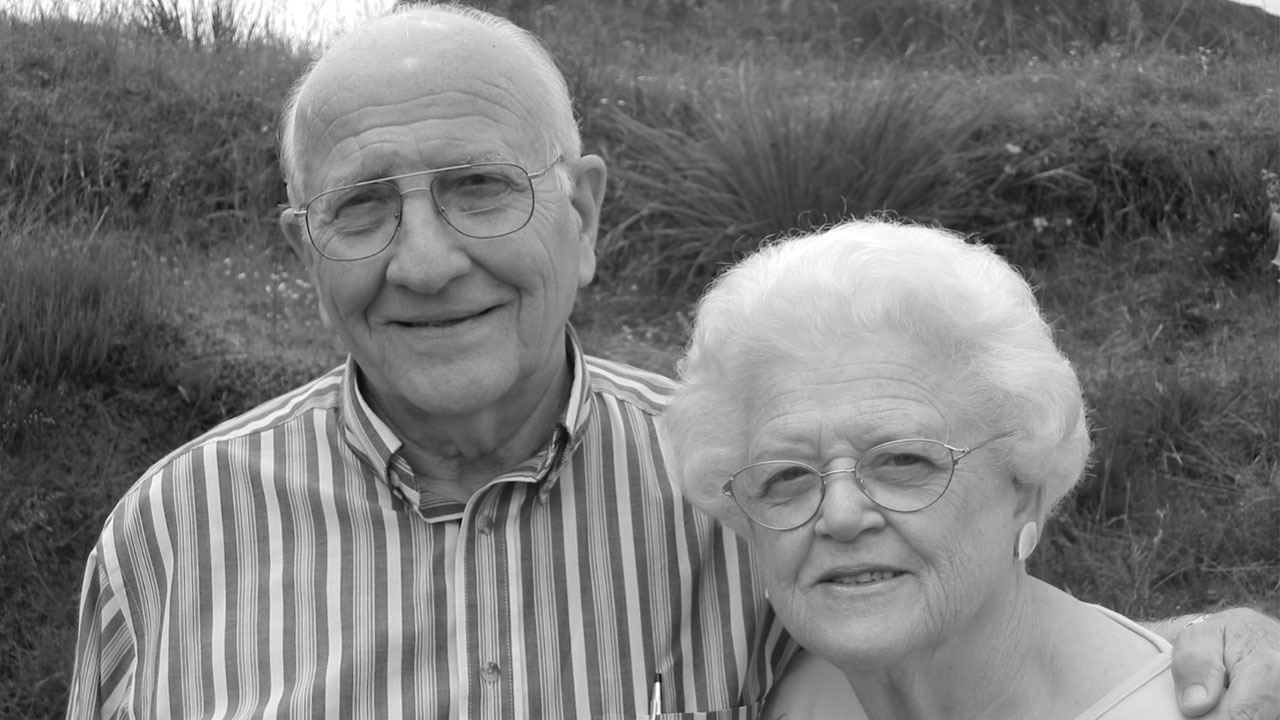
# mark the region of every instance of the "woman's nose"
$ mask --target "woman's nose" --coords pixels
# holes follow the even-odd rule
[[[433,294],[444,288],[451,280],[467,273],[471,267],[471,259],[464,244],[467,239],[446,222],[427,188],[416,188],[403,192],[400,221],[395,240],[389,250],[392,254],[387,270],[388,281],[408,288],[422,294]]]
[[[815,532],[839,541],[849,541],[868,530],[882,527],[885,522],[883,511],[861,489],[852,470],[842,470],[825,476],[826,488],[817,517]]]

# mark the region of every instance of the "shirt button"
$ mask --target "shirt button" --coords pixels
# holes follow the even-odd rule
[[[497,663],[490,661],[481,666],[480,674],[481,678],[485,683],[490,684],[496,683],[500,679],[501,675],[500,667]]]
[[[493,521],[491,517],[487,515],[485,515],[478,518],[477,523],[477,529],[480,534],[488,536],[487,535],[491,534],[493,527]]]

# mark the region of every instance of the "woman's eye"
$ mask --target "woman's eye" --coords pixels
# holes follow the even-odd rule
[[[808,467],[798,466],[784,466],[769,473],[762,484],[759,493],[761,497],[780,498],[804,494],[811,488],[816,476]]]
[[[919,466],[923,464],[933,464],[926,458],[915,454],[905,453],[893,453],[878,458],[877,465],[883,467],[906,467]]]
[[[792,466],[780,469],[770,474],[768,478],[768,483],[786,483],[802,479],[810,474],[807,469],[799,466]]]

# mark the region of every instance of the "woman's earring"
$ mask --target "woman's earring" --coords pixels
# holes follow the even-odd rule
[[[1028,522],[1022,526],[1018,534],[1015,549],[1015,559],[1025,562],[1030,556],[1034,550],[1038,541],[1038,525],[1034,522]]]

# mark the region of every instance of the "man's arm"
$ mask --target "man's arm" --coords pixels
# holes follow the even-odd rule
[[[1180,708],[1185,716],[1210,718],[1220,720],[1280,720],[1280,621],[1250,609],[1236,608],[1204,616],[1188,616],[1146,623],[1147,627],[1173,642],[1173,674]]]

